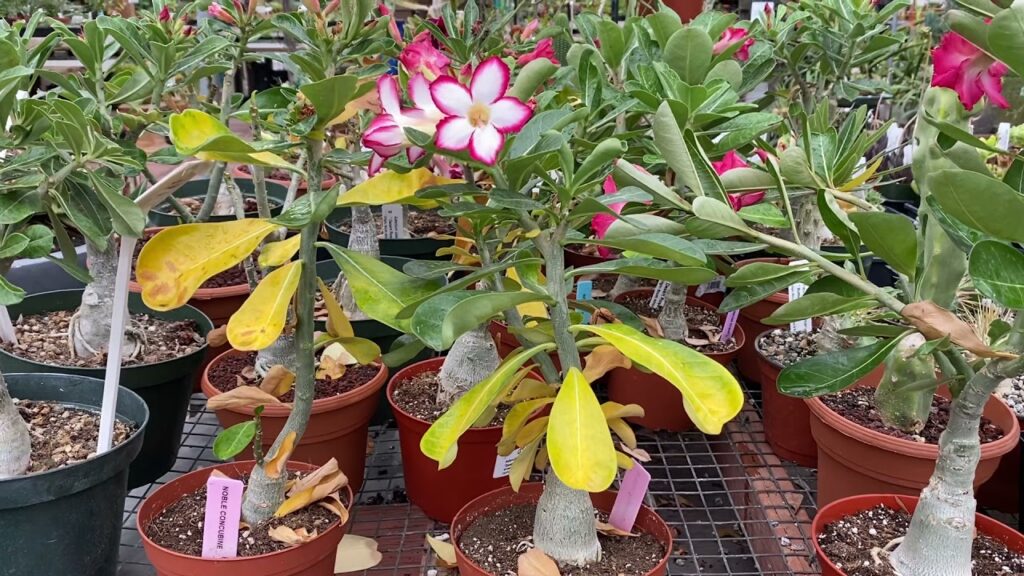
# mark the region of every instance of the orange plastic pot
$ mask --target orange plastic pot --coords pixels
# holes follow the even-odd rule
[[[352,489],[357,492],[363,483],[369,424],[377,408],[380,396],[378,392],[387,381],[388,370],[382,363],[380,370],[371,381],[355,389],[340,395],[314,401],[309,423],[290,461],[321,465],[332,458],[336,458],[342,471],[347,475]],[[289,407],[267,404],[261,417],[264,454],[270,448],[282,429],[291,411]],[[221,426],[226,428],[252,419],[254,415],[252,409],[227,408],[215,411]],[[248,352],[229,350],[214,360],[203,373],[202,390],[207,397],[211,398],[222,393],[210,383],[209,376],[210,369],[225,358],[235,355],[244,355]],[[250,447],[239,455],[238,459],[249,459],[254,458]]]
[[[585,266],[600,264],[616,258],[608,258],[587,254],[567,248],[564,251],[564,263],[566,267],[581,268]]]
[[[1006,513],[1017,514],[1020,510],[1020,477],[1021,456],[1019,448],[1009,452],[1003,456],[996,471],[991,478],[980,487],[976,495],[979,505]]]
[[[782,305],[789,302],[788,291],[781,291],[767,297],[740,310],[739,324],[747,335],[758,335],[773,327],[762,323],[763,319],[775,312]],[[761,383],[761,371],[758,353],[755,344],[756,338],[751,337],[740,351],[737,357],[737,366],[740,373],[746,380]],[[755,262],[762,262],[778,264],[788,264],[791,260],[787,258],[756,258],[741,261],[736,263],[736,269]]]
[[[324,173],[322,180],[322,189],[328,189],[334,186],[337,182],[337,178],[334,174],[328,173]],[[235,178],[252,179],[252,174],[241,169],[241,165],[236,164],[232,168],[232,176]],[[309,186],[305,179],[301,179],[297,189],[297,196],[304,195]],[[266,178],[266,182],[271,182],[287,188],[291,185],[291,181],[271,178]]]
[[[824,505],[850,496],[878,493],[916,495],[928,484],[938,457],[938,446],[897,438],[862,427],[831,410],[819,398],[805,400],[811,413],[810,428],[818,447],[818,503]],[[1005,431],[1004,438],[983,445],[974,481],[975,490],[993,476],[1003,455],[1017,447],[1020,435],[1020,428],[1015,413],[996,397],[990,397],[982,414]],[[942,385],[937,393],[950,398],[948,389]]]
[[[496,447],[502,436],[502,427],[471,428],[458,440],[458,455],[452,465],[442,470],[438,470],[438,463],[422,453],[419,443],[431,424],[404,411],[394,402],[393,395],[404,383],[421,373],[439,371],[445,358],[433,358],[407,366],[392,377],[387,390],[387,396],[398,425],[406,491],[410,501],[420,507],[428,517],[448,524],[466,503],[482,494],[508,485],[508,476],[494,477],[498,456]]]
[[[178,553],[159,546],[146,536],[145,529],[164,510],[205,485],[212,471],[217,470],[235,479],[250,473],[256,463],[252,461],[221,464],[189,473],[162,485],[142,502],[137,517],[137,529],[147,556],[159,576],[333,576],[337,546],[347,530],[347,525],[335,524],[309,542],[270,554],[227,559],[208,559]],[[288,469],[294,471],[313,471],[315,466],[297,462],[289,462]],[[350,511],[354,500],[351,487],[346,487],[347,493],[345,500]]]
[[[644,408],[645,416],[636,418],[627,418],[628,422],[654,430],[683,431],[692,429],[693,423],[683,407],[682,396],[680,390],[659,375],[635,369],[616,368],[606,375],[608,399],[623,404],[637,404]],[[737,354],[738,350],[705,354],[710,358],[725,366],[729,366]],[[629,296],[639,294],[649,298],[654,293],[652,288],[642,288],[624,292],[615,299],[620,303]],[[688,296],[686,304],[712,310],[716,307]],[[737,323],[734,336],[741,348],[746,340],[741,327]]]
[[[460,576],[503,576],[488,572],[474,562],[463,553],[459,545],[459,540],[467,528],[480,518],[512,506],[538,502],[543,490],[543,483],[528,483],[521,486],[518,494],[509,486],[485,494],[470,502],[457,513],[451,527],[451,534],[455,547],[456,557]],[[633,531],[650,534],[657,538],[665,550],[664,556],[655,568],[647,572],[644,576],[664,576],[668,573],[667,566],[673,547],[673,532],[665,522],[650,508],[642,506],[638,514]],[[595,508],[603,513],[611,512],[617,492],[591,493],[591,499]]]
[[[913,514],[919,501],[918,496],[886,494],[866,494],[847,497],[828,504],[819,509],[812,523],[812,540],[823,576],[846,576],[846,572],[834,564],[825,554],[818,544],[818,536],[823,533],[827,525],[880,505],[899,510],[904,509]],[[1003,543],[1012,551],[1024,554],[1024,536],[1008,526],[981,514],[975,514],[975,526],[978,533],[990,537]]]
[[[682,22],[686,23],[691,21],[701,13],[703,8],[703,2],[700,0],[664,0],[665,5],[670,8],[678,14]]]
[[[810,429],[810,412],[804,400],[782,394],[777,388],[777,379],[783,367],[766,358],[755,348],[762,394],[762,417],[766,439],[775,454],[779,457],[805,467],[817,467],[818,450]],[[771,329],[758,335],[757,342]]]

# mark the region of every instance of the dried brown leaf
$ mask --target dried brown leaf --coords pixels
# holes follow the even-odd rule
[[[427,543],[433,550],[437,557],[438,566],[444,568],[454,568],[457,566],[455,549],[450,540],[444,541],[433,537],[428,534],[426,538]]]
[[[587,355],[583,373],[588,382],[594,382],[615,368],[623,368],[628,369],[632,367],[632,362],[626,357],[616,348],[610,345],[600,345]]]
[[[293,529],[285,525],[269,528],[269,536],[274,540],[285,544],[289,546],[296,546],[310,541],[315,538],[318,534],[316,530],[310,533],[304,528]]]
[[[620,449],[625,453],[642,463],[646,463],[651,462],[651,456],[646,450],[628,446],[623,443],[620,443]]]
[[[315,471],[301,478],[299,478],[287,493],[290,496],[307,489],[322,483],[327,478],[340,473],[345,482],[338,486],[339,489],[347,485],[347,479],[341,471],[338,463],[335,458],[331,458],[330,460]]]
[[[636,537],[638,534],[633,533],[622,530],[608,523],[596,521],[596,525],[597,531],[605,535],[627,537]]]
[[[240,409],[247,408],[254,408],[261,405],[277,405],[282,404],[278,398],[267,393],[256,387],[247,385],[241,385],[229,391],[214,396],[208,399],[207,406],[209,410],[218,410],[230,408]]]
[[[207,333],[206,339],[210,347],[221,347],[228,344],[227,333],[227,324],[215,328]]]
[[[660,324],[657,319],[640,316],[642,321],[648,334],[653,337],[664,338],[664,332]]]
[[[345,507],[340,498],[339,493],[335,492],[317,503],[317,505],[330,511],[339,517],[341,525],[347,524],[350,516],[347,508]]]
[[[268,371],[259,388],[265,392],[274,396],[279,397],[290,391],[295,381],[295,374],[290,371],[282,365],[274,365]]]
[[[257,373],[254,366],[246,366],[240,373],[241,377],[249,381],[255,380],[257,377]]]
[[[549,557],[540,550],[536,548],[532,548],[518,557],[518,569],[517,571],[519,576],[561,576],[560,572],[556,563]]]
[[[378,550],[377,542],[373,539],[346,533],[337,549],[334,570],[335,574],[365,571],[378,565],[382,560],[383,556]]]
[[[278,478],[284,472],[287,462],[295,448],[297,437],[296,431],[290,431],[287,435],[274,455],[263,466],[264,471],[270,478]]]
[[[711,341],[707,339],[698,338],[692,337],[684,338],[684,342],[692,346],[705,346],[711,343]]]
[[[305,478],[299,480],[289,493],[288,497],[275,512],[275,517],[281,517],[329,498],[348,483],[347,477],[337,467],[337,463],[332,460],[333,465],[324,471],[324,467]]]
[[[911,303],[903,308],[901,315],[906,319],[929,340],[937,340],[948,336],[950,341],[980,357],[989,358],[1016,358],[1015,354],[993,350],[980,340],[975,331],[965,322],[952,312],[929,301]]]
[[[606,308],[599,308],[592,314],[591,321],[591,325],[597,325],[615,323],[620,322],[615,314],[610,310]],[[593,297],[598,298],[596,290]]]

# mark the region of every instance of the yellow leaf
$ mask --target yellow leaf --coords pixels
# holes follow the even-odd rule
[[[275,225],[261,219],[245,219],[225,222],[180,225],[164,229],[148,240],[142,249],[136,264],[136,277],[142,289],[142,298],[146,305],[156,310],[165,311],[183,306],[207,279],[236,265],[255,250],[266,236],[276,229]]]
[[[265,473],[272,478],[278,478],[285,470],[288,459],[294,451],[297,438],[295,430],[288,433],[273,457],[266,462],[263,467]]]
[[[281,402],[277,397],[266,392],[254,386],[242,385],[231,390],[214,396],[208,399],[207,404],[207,408],[215,411],[230,408],[241,409],[250,408],[254,408],[261,405],[270,405],[281,404]]]
[[[542,439],[538,437],[537,439],[522,448],[522,450],[512,465],[509,472],[509,481],[514,491],[518,492],[522,482],[528,478],[533,470],[533,466],[538,448]]]
[[[542,302],[528,302],[530,303],[521,304],[516,307],[522,317],[544,318],[548,318],[548,311],[546,305]],[[514,281],[522,286],[522,282],[515,267],[511,267],[506,270],[506,277]],[[534,320],[527,321],[525,326],[533,326],[538,323]],[[522,287],[520,291],[531,292],[528,288]],[[544,280],[542,274],[540,280]]]
[[[326,326],[329,334],[334,337],[355,337],[353,328],[347,316],[334,296],[330,288],[318,277],[317,279],[319,288],[328,316]]]
[[[589,382],[594,382],[615,368],[622,368],[629,369],[632,365],[631,361],[614,347],[609,345],[599,345],[586,358],[585,367],[583,371],[584,376]]]
[[[611,418],[607,420],[607,424],[615,433],[625,445],[631,448],[636,448],[636,437],[631,427],[623,420],[619,418]]]
[[[845,184],[839,187],[839,191],[847,192],[855,189],[861,186],[869,180],[876,173],[882,162],[883,158],[881,155],[876,161],[869,166],[859,175],[855,177]]]
[[[452,179],[435,175],[432,171],[426,168],[418,168],[405,173],[385,170],[348,190],[339,196],[337,206],[376,206],[388,204],[409,204],[424,208],[430,208],[438,206],[435,201],[417,198],[414,193],[425,187],[462,183],[462,180]]]
[[[524,378],[514,390],[507,400],[507,403],[511,403],[545,397],[549,397],[553,398],[557,393],[557,389],[551,385],[535,379],[529,378]]]
[[[429,533],[426,537],[427,544],[432,548],[436,555],[438,560],[438,565],[443,568],[453,568],[457,566],[456,555],[454,545],[449,541],[443,541],[433,537]]]
[[[372,539],[351,534],[345,534],[337,549],[334,568],[334,574],[357,572],[362,572],[378,565],[384,557],[378,550],[377,542]]]
[[[601,406],[606,418],[634,418],[643,417],[645,414],[644,408],[636,404],[624,405],[612,401],[608,401]]]
[[[260,385],[260,390],[275,397],[279,397],[290,391],[295,381],[295,374],[290,371],[282,365],[274,365],[268,370],[266,375]]]
[[[548,453],[546,444],[540,447],[538,451],[535,459],[534,464],[535,469],[543,471],[547,468],[549,460],[548,459]]]
[[[540,438],[544,432],[547,425],[549,417],[544,416],[531,421],[524,426],[516,436],[516,447],[523,448],[528,444]]]
[[[169,122],[171,139],[180,154],[187,156],[195,156],[202,160],[242,163],[276,167],[296,172],[296,168],[275,154],[259,150],[240,138],[215,117],[196,109],[188,109],[181,113],[171,115]]]
[[[291,260],[293,256],[297,253],[300,247],[301,235],[295,235],[282,241],[269,243],[264,246],[258,258],[258,262],[261,267],[274,267],[279,266]]]
[[[230,343],[235,349],[248,351],[260,350],[269,346],[281,335],[286,322],[289,305],[298,286],[303,264],[300,260],[278,268],[265,277],[238,310],[229,319],[227,333]]]
[[[541,408],[554,402],[554,398],[548,397],[525,401],[515,405],[510,410],[506,416],[503,425],[503,433],[501,441],[498,445],[498,454],[506,456],[514,450],[516,436],[523,427],[528,419]]]
[[[622,452],[616,451],[616,455],[617,463],[618,467],[627,470],[631,470],[635,464],[634,460]]]
[[[532,548],[518,557],[517,570],[518,576],[561,576],[557,565],[554,561],[538,548]]]
[[[568,487],[591,492],[600,492],[606,490],[615,478],[617,467],[614,444],[602,410],[597,398],[589,384],[578,369],[571,367],[552,407],[547,429],[547,443],[552,469]]]

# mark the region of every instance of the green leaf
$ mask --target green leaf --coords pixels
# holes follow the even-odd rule
[[[243,451],[252,443],[256,433],[256,423],[253,419],[234,425],[226,429],[216,436],[213,446],[213,452],[216,457],[222,460],[229,460]]]
[[[721,175],[720,179],[724,187],[727,192],[740,192],[757,191],[775,188],[777,184],[774,178],[768,172],[754,168],[735,168]]]
[[[554,343],[547,343],[520,351],[505,359],[499,367],[488,377],[475,386],[460,398],[439,418],[430,427],[421,439],[420,448],[424,454],[439,463],[439,470],[448,467],[457,457],[457,441],[462,434],[469,430],[485,411],[496,402],[520,368],[536,354],[546,352],[555,348]]]
[[[739,89],[743,82],[743,70],[739,63],[731,59],[721,61],[714,65],[707,75],[705,81],[709,83],[715,80],[724,80],[734,90]]]
[[[40,224],[36,224],[27,227],[22,233],[30,240],[28,244],[22,251],[20,256],[24,258],[42,258],[52,253],[54,244],[54,233],[46,226]]]
[[[861,244],[859,233],[844,211],[838,204],[832,194],[823,190],[817,190],[817,205],[822,219],[829,231],[842,241],[848,252],[855,257],[859,255]]]
[[[11,233],[6,236],[0,244],[0,259],[9,259],[18,256],[29,244],[29,238],[23,234],[17,233]]]
[[[621,238],[626,238],[648,233],[659,233],[679,235],[686,231],[685,225],[676,221],[652,214],[623,215],[613,223],[606,232],[605,239],[610,240]]]
[[[691,85],[699,85],[704,81],[711,66],[713,43],[705,31],[697,28],[683,28],[673,33],[665,45],[663,52],[663,60],[679,75],[680,79]]]
[[[686,266],[704,266],[707,261],[706,255],[693,243],[677,236],[659,233],[651,233],[618,239],[566,239],[565,244],[587,244],[603,246],[637,253],[641,255],[671,261]]]
[[[566,273],[571,276],[579,276],[591,274],[619,274],[667,281],[685,285],[698,285],[712,280],[716,275],[715,271],[705,267],[678,267],[662,261],[649,258],[618,258],[597,264],[576,268]]]
[[[917,258],[917,236],[913,221],[902,215],[883,212],[867,212],[859,211],[848,214],[850,219],[856,226],[861,240],[874,254],[882,259],[894,270],[913,280],[915,274]]]
[[[358,91],[357,85],[358,79],[354,75],[331,76],[323,80],[303,85],[299,91],[310,103],[316,111],[317,119],[314,127],[318,130],[324,128],[342,112],[347,104],[355,97]]]
[[[522,304],[546,300],[545,295],[527,291],[513,292],[461,291],[443,293],[427,300],[417,307],[411,319],[411,331],[433,350],[442,351],[451,348],[457,338],[466,332],[472,330],[501,313]]]
[[[708,130],[710,134],[725,134],[715,145],[715,155],[728,152],[750,143],[757,137],[767,133],[782,122],[782,118],[774,114],[762,112],[754,112],[735,117]],[[764,187],[773,187],[775,182],[768,180],[769,184]],[[730,60],[726,62],[736,63]]]
[[[797,273],[803,274],[808,270],[806,266],[794,266],[765,262],[753,262],[737,269],[726,281],[726,286],[733,287],[749,286]]]
[[[37,190],[17,190],[0,193],[0,224],[4,225],[17,223],[42,210],[42,199]]]
[[[607,138],[599,143],[581,164],[572,177],[572,181],[577,184],[587,181],[593,176],[603,170],[617,158],[623,155],[628,149],[625,143],[616,138]]]
[[[899,342],[899,337],[888,340],[881,340],[868,346],[834,351],[807,359],[787,367],[782,370],[778,378],[778,389],[784,394],[800,398],[811,398],[840,391],[852,385],[865,376],[882,363]]]
[[[875,307],[876,303],[874,298],[866,296],[855,298],[846,297],[826,292],[807,294],[802,297],[784,304],[761,322],[768,325],[781,325],[814,317],[845,313],[863,309]]]
[[[932,194],[946,213],[972,228],[1000,239],[1017,242],[1024,242],[1024,226],[1020,226],[1024,219],[1024,197],[1005,184],[989,176],[973,172],[956,170],[942,170],[927,177]]]
[[[389,351],[382,356],[382,361],[390,368],[398,368],[414,360],[426,347],[420,340],[413,335],[409,334],[403,334],[396,339],[392,344]]]
[[[738,288],[729,292],[719,307],[719,312],[724,313],[744,308],[782,290],[795,283],[809,283],[814,277],[814,272],[796,270],[790,274],[774,278],[755,284]]]
[[[1019,76],[1024,75],[1024,5],[1015,2],[1010,7],[999,12],[994,16],[988,27],[988,47],[994,56],[1012,69]]]
[[[729,205],[719,200],[708,197],[700,197],[695,199],[693,206],[693,212],[700,219],[732,230],[741,234],[749,232],[749,228]]]
[[[515,82],[509,91],[508,95],[516,98],[523,102],[528,101],[534,94],[538,87],[551,77],[559,68],[546,58],[539,58],[528,63],[523,68],[519,70]]]
[[[146,224],[146,216],[135,202],[123,195],[119,189],[111,187],[110,180],[98,176],[90,171],[89,177],[98,198],[107,209],[115,232],[123,236],[141,237]],[[119,183],[120,179],[114,181]]]
[[[616,22],[609,20],[602,20],[597,23],[597,30],[600,41],[600,51],[606,63],[613,69],[619,69],[626,51],[625,43],[622,29]]]
[[[778,207],[773,204],[766,202],[761,202],[757,204],[741,208],[738,214],[743,220],[758,223],[768,227],[779,228],[784,228],[789,226],[789,219]]]
[[[1017,310],[1024,310],[1024,255],[1012,246],[992,240],[984,240],[975,245],[970,254],[969,273],[976,288],[983,294],[1006,308]]]
[[[890,324],[882,324],[872,323],[870,324],[840,329],[838,332],[843,335],[859,337],[888,338],[895,338],[907,333],[908,327]]]
[[[664,50],[668,42],[673,35],[682,28],[681,20],[678,14],[671,10],[665,10],[648,15],[645,19],[653,34],[654,38],[660,47]]]
[[[631,163],[623,159],[619,159],[615,165],[615,180],[622,186],[635,186],[652,195],[658,203],[682,210],[690,210],[690,205],[686,202],[674,191],[668,187],[657,177],[642,171]]]
[[[760,251],[768,246],[764,244],[760,244],[736,241],[701,239],[695,239],[692,243],[700,249],[704,253],[708,255],[740,255]]]
[[[436,280],[426,280],[409,276],[376,259],[366,255],[329,244],[318,243],[318,247],[325,247],[338,264],[348,281],[357,304],[369,317],[402,332],[409,333],[411,321],[407,318],[401,319],[397,318],[398,312],[415,301],[423,299],[443,286],[443,282]]]
[[[632,361],[647,368],[667,380],[681,392],[685,411],[701,431],[710,434],[719,434],[725,424],[738,414],[744,403],[743,391],[728,369],[717,362],[682,344],[668,340],[649,337],[637,330],[623,324],[605,324],[597,326],[580,326],[574,327],[594,334],[604,339]]]
[[[713,169],[709,160],[700,147],[691,131],[680,127],[669,105],[667,101],[659,107],[654,119],[653,126],[655,144],[669,166],[675,171],[680,182],[698,196],[712,197],[722,201],[726,199],[724,187]]]

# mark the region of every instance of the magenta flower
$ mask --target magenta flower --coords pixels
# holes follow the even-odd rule
[[[735,57],[741,61],[747,61],[749,58],[749,49],[754,43],[754,39],[749,37],[749,32],[744,29],[736,27],[728,27],[722,34],[720,38],[713,46],[713,54],[717,55],[721,54],[741,41],[742,45],[735,53]]]
[[[539,20],[536,17],[525,26],[520,35],[521,39],[524,41],[528,40],[533,37],[533,36],[539,28],[540,24]]]
[[[519,57],[515,63],[519,66],[523,66],[535,60],[545,58],[556,65],[560,65],[555,53],[553,46],[553,40],[550,38],[546,38],[537,43],[536,47],[530,52],[524,54]]]
[[[450,76],[442,76],[432,83],[430,89],[435,104],[446,116],[437,126],[437,147],[452,151],[468,150],[472,159],[487,165],[494,165],[504,144],[505,134],[518,132],[532,116],[532,109],[516,98],[505,95],[509,85],[510,77],[509,67],[498,57],[491,57],[480,64],[473,73],[469,89]]]
[[[600,239],[604,238],[608,230],[617,218],[610,214],[602,212],[594,215],[591,221],[591,229],[595,238]],[[605,195],[612,195],[618,192],[617,185],[612,175],[608,174],[603,184],[603,191]],[[600,256],[604,258],[611,258],[615,256],[611,249],[603,246],[598,246],[597,249]],[[620,214],[625,206],[626,202],[608,204],[608,208],[616,214]],[[646,174],[650,173],[642,167],[634,164],[634,167],[640,170]],[[651,204],[648,200],[647,204]]]
[[[765,198],[765,191],[750,192],[737,194],[727,194],[728,200],[734,211],[738,211],[744,207],[754,205],[760,202]],[[712,162],[713,167],[719,176],[733,169],[749,167],[749,164],[738,154],[734,151],[729,151],[720,161]]]
[[[984,95],[1001,108],[1010,108],[1009,104],[1002,93],[1002,78],[1008,71],[1008,67],[1001,62],[995,60],[955,32],[949,32],[944,35],[939,46],[932,51],[934,71],[931,85],[953,89],[966,109],[971,110]]]
[[[405,46],[404,40],[398,27],[396,19],[393,17],[389,18],[388,28],[389,34],[394,41],[401,47]],[[378,9],[382,16],[391,16],[391,10],[382,2],[378,4]]]
[[[433,80],[445,74],[450,64],[450,59],[443,53],[432,45],[428,38],[417,38],[403,48],[399,56],[400,62],[410,75],[422,74],[429,80]]]
[[[409,94],[414,104],[414,108],[403,108],[397,80],[393,76],[385,75],[380,77],[377,82],[378,92],[382,113],[372,121],[363,135],[362,143],[373,152],[369,168],[371,174],[377,173],[387,160],[405,150],[410,163],[415,162],[424,155],[423,149],[413,145],[408,139],[404,128],[411,128],[433,136],[443,115],[435,105],[431,95],[430,84],[422,74],[417,74],[409,80]]]
[[[161,9],[159,13],[159,18],[158,16],[160,22],[169,22],[172,17],[168,6],[164,5]]]
[[[209,5],[208,12],[210,16],[230,25],[234,25],[236,22],[231,13],[217,2],[214,2]]]

